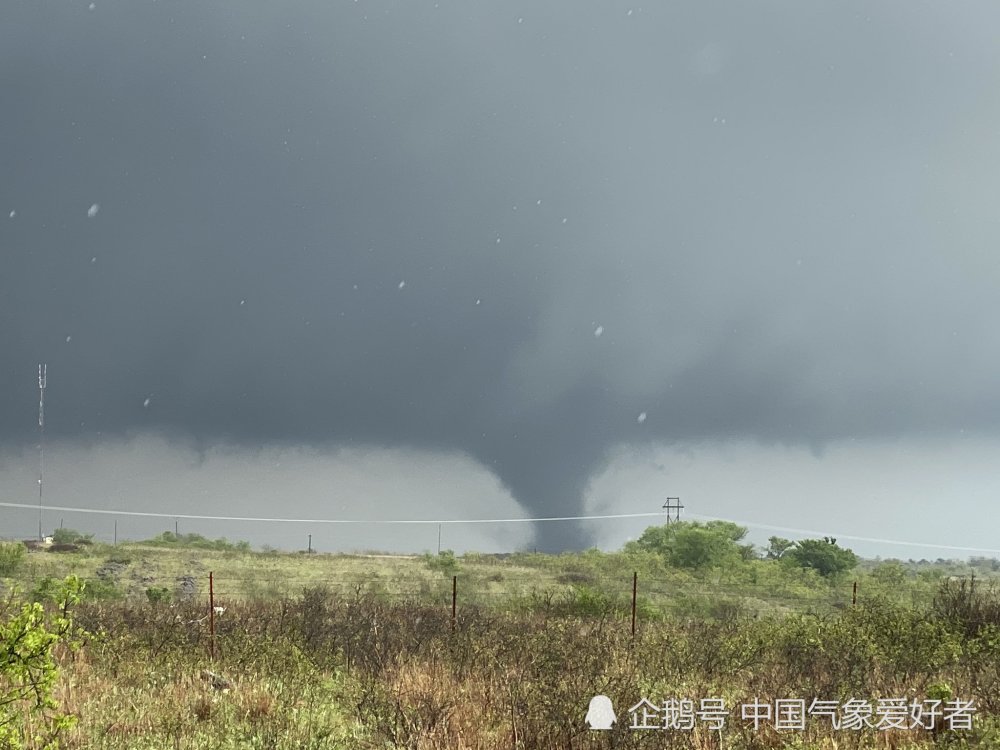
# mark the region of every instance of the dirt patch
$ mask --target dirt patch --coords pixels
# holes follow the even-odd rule
[[[117,582],[122,573],[128,568],[128,563],[110,560],[103,563],[96,571],[96,576],[103,581],[112,582]]]

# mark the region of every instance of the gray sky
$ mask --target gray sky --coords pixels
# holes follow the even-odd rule
[[[892,506],[912,490],[904,477],[927,471],[926,457],[945,450],[957,467],[1000,437],[1000,254],[1000,94],[1000,52],[991,33],[1000,16],[993,4],[810,2],[653,4],[565,1],[543,3],[375,2],[36,2],[11,0],[0,9],[0,490],[13,503],[34,498],[35,365],[47,361],[52,503],[181,511],[188,494],[178,472],[208,491],[214,514],[404,516],[573,515],[595,507],[642,512],[678,490],[661,470],[637,478],[620,457],[695,451],[705,468],[726,444],[752,446],[767,500],[732,517],[772,524],[795,512],[806,529],[827,522],[823,492],[789,492],[785,481],[823,468],[824,486],[850,485],[879,446],[900,446],[913,462],[894,473],[892,500],[864,501],[854,512]],[[608,540],[608,529],[552,523],[529,531],[482,531],[482,545],[529,544],[551,549]],[[730,509],[742,490],[736,471],[707,499],[707,479],[685,483],[685,500],[708,515]],[[968,476],[957,469],[935,475],[950,501],[985,513],[995,496],[946,477]],[[943,541],[940,526],[913,512],[891,536],[965,545],[963,527]],[[370,475],[410,471],[412,492],[352,484],[362,466]],[[295,451],[303,463],[296,472],[263,471],[262,454]],[[231,481],[255,456],[259,462],[253,493]],[[14,525],[32,528],[31,516],[7,511]],[[121,497],[122,476],[143,478]],[[858,516],[839,524],[865,536]],[[834,461],[833,446],[857,448]],[[266,541],[269,529],[241,534]]]

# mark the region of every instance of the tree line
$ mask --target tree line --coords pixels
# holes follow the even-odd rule
[[[812,569],[824,577],[830,577],[849,571],[857,565],[858,559],[854,552],[839,545],[834,537],[794,541],[775,536],[770,537],[768,547],[761,552],[755,545],[743,542],[748,529],[732,522],[716,520],[705,522],[689,521],[668,523],[664,525],[648,527],[639,538],[626,544],[625,551],[647,551],[662,555],[670,565],[678,568],[699,569],[728,566],[763,557],[777,563]]]

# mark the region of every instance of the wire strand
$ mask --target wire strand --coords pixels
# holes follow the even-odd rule
[[[35,509],[86,514],[198,520],[280,523],[351,525],[443,525],[528,523],[605,520],[658,517],[663,514],[654,512],[529,518],[446,519],[301,519],[266,517],[248,517],[190,514],[132,511],[45,505],[39,506],[22,503],[0,502],[0,507],[27,509]],[[751,528],[768,530],[807,536],[827,536],[854,541],[929,549],[982,553],[1000,556],[1000,549],[938,544],[853,535],[757,523],[691,513],[689,516],[695,519],[714,521],[726,521]]]

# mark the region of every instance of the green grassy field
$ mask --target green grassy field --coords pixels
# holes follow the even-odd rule
[[[918,603],[930,602],[941,579],[949,575],[977,575],[977,570],[949,563],[920,570],[895,564],[863,565],[849,575],[829,581],[809,570],[780,567],[762,560],[705,572],[672,568],[655,554],[586,552],[554,555],[519,553],[503,556],[470,554],[455,558],[452,554],[398,556],[375,553],[367,555],[312,554],[207,549],[125,543],[115,546],[92,543],[74,552],[29,552],[12,580],[29,591],[45,580],[74,574],[89,582],[91,598],[145,599],[147,589],[166,589],[171,600],[208,596],[209,574],[213,573],[215,597],[221,602],[295,595],[307,587],[321,585],[347,596],[362,591],[395,598],[450,603],[453,574],[459,578],[458,600],[464,604],[508,606],[594,597],[605,601],[606,609],[630,603],[634,575],[638,575],[638,599],[647,616],[668,613],[704,614],[708,610],[747,609],[755,613],[802,611],[828,612],[841,609],[852,601],[856,582],[859,597],[874,596]],[[990,572],[978,571],[980,579],[990,579]]]
[[[362,556],[261,552],[138,544],[90,545],[73,552],[29,552],[4,570],[3,587],[21,593],[6,602],[8,615],[26,597],[44,601],[60,579],[73,574],[87,582],[82,601],[72,610],[83,633],[79,650],[56,646],[55,702],[77,722],[58,738],[66,748],[733,748],[903,748],[1000,746],[1000,600],[982,569],[974,586],[948,578],[969,568],[864,563],[846,575],[825,578],[812,571],[758,559],[723,568],[679,569],[648,552],[439,556]],[[740,717],[737,705],[788,698],[875,702],[895,698],[976,701],[973,730],[836,729],[812,719],[804,731],[779,730],[765,722],[755,729]],[[697,721],[691,730],[632,730],[627,709],[644,697],[655,701],[721,699],[733,711],[721,733]],[[610,732],[591,731],[583,719],[594,694],[609,695],[620,720]],[[207,595],[211,571],[219,613],[212,638]],[[632,637],[632,574],[637,576],[636,635]],[[32,727],[46,723],[25,711],[20,719]],[[456,617],[452,619],[452,586],[457,580]]]

